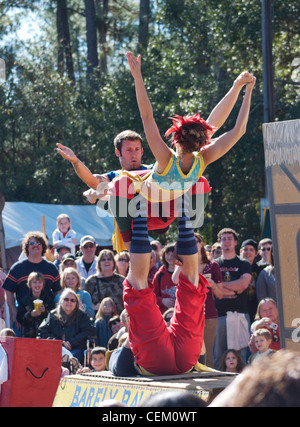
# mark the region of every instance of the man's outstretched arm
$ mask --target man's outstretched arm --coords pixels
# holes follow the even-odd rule
[[[108,182],[109,180],[106,175],[96,175],[98,176],[93,175],[91,171],[86,167],[82,161],[80,161],[73,151],[69,148],[57,142],[57,152],[65,159],[71,162],[74,168],[77,175],[85,184],[91,188],[96,190],[99,182]]]

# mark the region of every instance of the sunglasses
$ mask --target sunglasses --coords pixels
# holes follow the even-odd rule
[[[29,246],[39,246],[43,244],[41,242],[31,241],[29,242]]]
[[[271,248],[269,247],[267,248],[261,248],[261,251],[264,251],[262,252],[267,251],[271,251]]]
[[[72,298],[64,298],[64,301],[67,302],[76,303],[76,300]]]
[[[123,262],[129,262],[129,260],[125,258],[121,258],[117,261],[121,262],[125,261]]]
[[[95,245],[91,244],[86,244],[88,245],[85,245],[84,244],[83,249],[94,248]]]
[[[100,261],[102,262],[107,261],[113,261],[112,258],[102,258]]]

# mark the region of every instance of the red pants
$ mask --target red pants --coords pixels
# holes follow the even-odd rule
[[[186,277],[180,274],[179,281],[177,288],[175,310],[170,327],[167,327],[156,301],[156,296],[153,291],[153,287],[138,291],[131,287],[127,280],[124,281],[124,305],[129,315],[129,337],[131,348],[135,357],[136,363],[149,372],[156,375],[168,375],[179,374],[189,371],[197,362],[202,349],[204,325],[205,321],[204,308],[207,290],[206,286],[207,282],[203,276],[199,276],[199,285],[197,289]]]

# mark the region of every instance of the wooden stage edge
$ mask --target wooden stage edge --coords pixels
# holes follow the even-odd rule
[[[124,378],[113,376],[109,371],[105,371],[98,373],[89,373],[66,376],[61,380],[53,403],[53,407],[96,407],[105,400],[114,399],[121,402],[129,407],[138,407],[142,401],[155,394],[166,391],[187,391],[197,395],[205,401],[209,403],[223,390],[228,386],[237,375],[229,373],[217,371],[207,372],[193,372],[181,375],[144,377],[145,376],[129,377]]]

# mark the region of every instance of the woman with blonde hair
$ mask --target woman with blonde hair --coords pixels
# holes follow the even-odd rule
[[[81,288],[81,278],[77,270],[71,267],[66,267],[61,273],[61,277],[60,282],[62,290],[67,288],[71,288],[76,294],[79,302],[79,308],[85,312],[86,312],[89,317],[93,319],[94,317],[94,311],[90,294],[86,291]],[[57,304],[59,300],[60,295],[55,296],[55,303]]]

